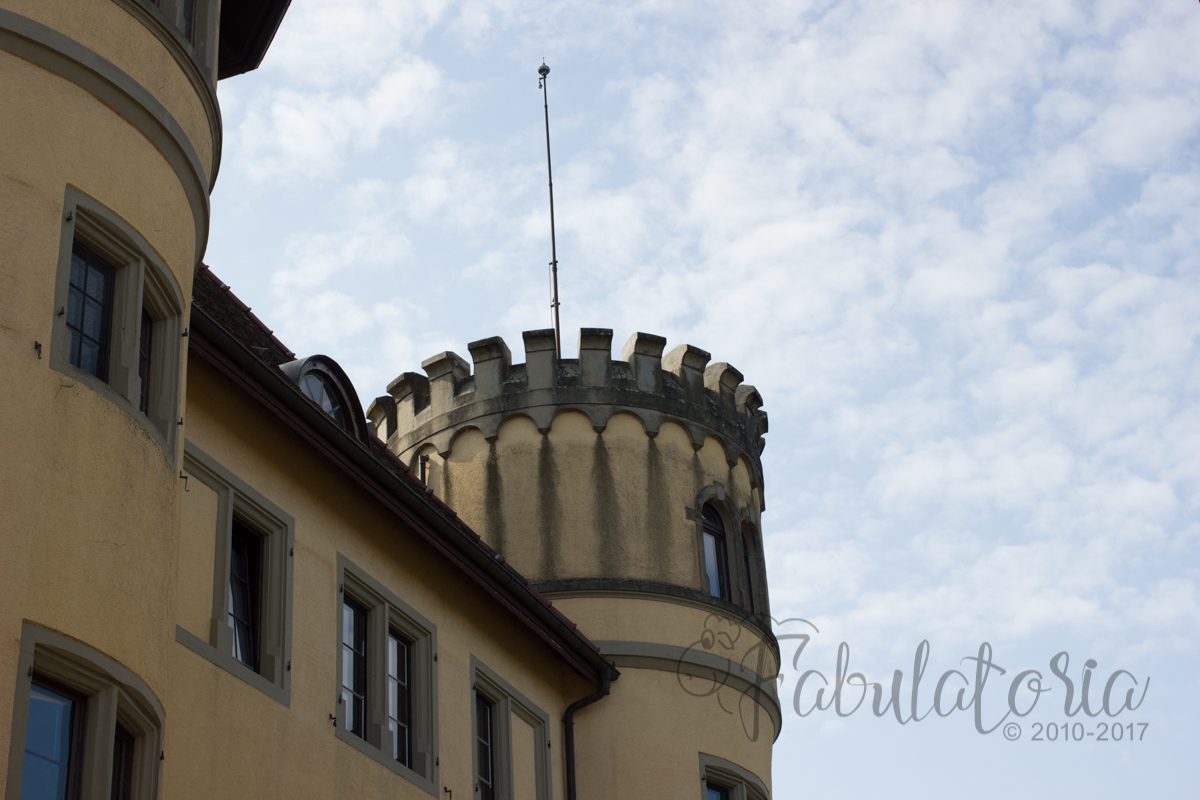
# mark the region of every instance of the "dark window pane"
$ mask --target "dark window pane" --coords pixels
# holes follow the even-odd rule
[[[356,660],[357,655],[353,648],[348,645],[344,644],[342,654],[342,672],[343,676],[351,676],[345,679],[346,684],[353,687],[352,679],[356,669]]]
[[[411,687],[409,679],[411,643],[393,631],[389,636],[388,669],[388,693],[389,727],[393,735],[393,758],[411,768],[412,763],[411,748]]]
[[[190,43],[194,44],[195,14],[195,4],[194,0],[181,0],[182,28],[184,36]]]
[[[229,624],[233,631],[233,656],[257,672],[260,629],[261,597],[261,569],[262,537],[252,531],[235,516],[231,540],[229,594]]]
[[[730,795],[727,789],[709,786],[707,788],[707,796],[706,800],[729,800]]]
[[[708,593],[711,595],[720,597],[719,576],[716,561],[716,540],[714,536],[706,531],[703,536],[704,542],[704,555]]]
[[[81,336],[78,332],[71,330],[70,354],[70,362],[72,365],[79,366],[81,362]]]
[[[79,367],[90,374],[98,375],[99,371],[100,355],[99,344],[83,336],[80,343]]]
[[[316,375],[309,374],[302,377],[300,381],[300,387],[303,393],[319,405],[325,389]]]
[[[750,554],[749,535],[743,532],[742,548],[744,567],[746,578],[746,588],[748,601],[747,606],[752,613],[756,613],[753,583],[752,567]]]
[[[481,800],[494,800],[494,726],[493,715],[494,705],[482,695],[476,694],[477,759],[478,763],[477,784]]]
[[[67,326],[72,336],[70,363],[102,379],[107,380],[107,356],[113,303],[112,294],[115,270],[77,242],[73,250],[68,302]]]
[[[94,264],[89,264],[87,269],[86,292],[88,296],[99,301],[104,302],[106,295],[106,288],[108,277],[108,272]]]
[[[343,655],[342,669],[343,701],[346,706],[346,729],[359,736],[365,738],[365,722],[364,718],[366,686],[366,643],[367,615],[366,611],[350,600],[345,600],[343,610]]]
[[[69,291],[67,309],[67,321],[69,325],[78,328],[82,328],[82,320],[83,298],[82,290],[72,286]]]
[[[356,619],[355,614],[356,608],[348,602],[343,605],[343,645],[351,645],[354,643],[355,629],[354,624]]]
[[[240,581],[245,582],[247,574],[246,563],[247,559],[244,547],[235,546],[231,558],[231,574]]]
[[[132,800],[132,780],[134,745],[135,740],[131,733],[118,722],[115,732],[112,771],[112,784],[110,796],[111,800]]]
[[[64,800],[67,796],[71,765],[72,745],[72,726],[75,716],[76,701],[45,687],[33,683],[31,690],[22,778],[21,800]]]
[[[326,383],[325,379],[314,373],[309,373],[302,377],[299,384],[301,391],[337,422],[343,425],[343,417],[341,405],[335,394]]]
[[[86,263],[82,257],[78,254],[73,252],[71,262],[69,282],[82,290],[86,279]]]
[[[729,600],[728,571],[724,526],[716,511],[709,506],[705,506],[703,513],[703,531],[704,563],[707,588],[709,595]]]
[[[139,400],[139,408],[142,412],[148,414],[150,394],[150,372],[153,329],[153,320],[144,308],[141,317],[141,326],[139,356],[138,374],[141,381],[141,386]]]
[[[90,298],[85,298],[82,331],[84,335],[99,342],[103,330],[104,314],[104,308],[102,304]]]

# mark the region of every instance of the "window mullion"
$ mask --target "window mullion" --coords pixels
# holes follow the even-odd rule
[[[493,722],[493,729],[495,733],[494,754],[496,777],[496,792],[497,800],[512,800],[513,788],[512,760],[511,699],[504,695],[494,706],[496,717]]]
[[[426,701],[433,678],[424,665],[432,663],[430,639],[423,637],[414,637],[410,649],[410,674],[411,722],[409,735],[412,740],[413,769],[426,777],[431,776],[432,754],[433,748],[430,739],[432,728],[432,711]]]
[[[167,415],[173,413],[172,400],[178,387],[171,382],[178,383],[180,373],[177,367],[178,362],[179,340],[178,323],[172,324],[168,316],[155,307],[150,307],[150,315],[154,322],[154,339],[151,343],[150,378],[149,390],[150,396],[148,415],[152,422],[163,429],[176,422]]]
[[[370,608],[368,625],[367,700],[367,724],[365,730],[367,741],[387,753],[391,753],[390,732],[388,727],[387,698],[389,610],[386,604],[379,603]]]
[[[108,800],[111,793],[112,771],[112,758],[117,718],[118,692],[116,686],[107,686],[87,699],[87,712],[80,800]]]
[[[274,684],[281,680],[284,665],[280,661],[282,648],[281,601],[277,587],[284,585],[281,571],[281,556],[286,554],[287,540],[286,531],[278,531],[262,536],[261,559],[259,627],[259,672]]]
[[[140,380],[137,374],[140,341],[138,335],[140,327],[144,277],[144,262],[137,260],[118,269],[115,288],[109,357],[109,385],[136,408],[140,389]]]
[[[210,635],[210,643],[220,652],[228,654],[233,653],[233,632],[228,623],[230,609],[229,600],[233,519],[236,500],[234,488],[230,487],[218,493],[218,505],[214,581],[213,614]]]

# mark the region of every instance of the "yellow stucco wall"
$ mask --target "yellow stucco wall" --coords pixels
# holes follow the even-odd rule
[[[753,718],[723,709],[716,695],[696,696],[681,690],[678,675],[658,670],[625,669],[607,698],[577,713],[576,750],[589,756],[578,761],[577,774],[580,800],[605,800],[629,797],[668,800],[697,800],[700,796],[699,753],[714,755],[733,762],[755,774],[769,789],[772,729],[770,723],[753,738],[753,731],[747,732]]]
[[[203,640],[208,640],[213,608],[213,572],[197,568],[198,565],[215,564],[216,552],[215,530],[219,511],[219,497],[216,491],[198,480],[188,480],[186,491],[180,496],[181,506],[180,514],[179,549],[175,572],[176,611],[175,618],[178,624]]]
[[[99,393],[48,366],[54,315],[54,287],[63,228],[63,203],[67,185],[93,197],[140,233],[170,268],[185,299],[190,295],[194,232],[191,212],[178,178],[151,143],[123,119],[78,86],[9,53],[0,50],[0,143],[0,354],[6,369],[0,385],[0,538],[5,550],[0,566],[0,675],[14,676],[22,619],[75,637],[120,661],[157,689],[163,685],[168,652],[173,647],[171,610],[178,480],[169,456],[143,426]],[[13,692],[0,690],[0,716],[12,713]],[[0,724],[0,751],[7,752],[11,728]],[[34,342],[42,343],[42,358],[37,357]]]
[[[113,0],[2,0],[3,7],[58,31],[111,62],[151,93],[177,121],[191,142],[203,166],[205,178],[211,175],[215,153],[209,120],[195,87],[172,55],[146,26]]]
[[[336,709],[337,615],[337,554],[343,554],[437,626],[441,784],[469,799],[472,794],[470,658],[473,654],[549,714],[555,797],[564,797],[561,717],[567,705],[595,689],[565,667],[545,644],[509,617],[484,593],[338,473],[322,464],[312,449],[272,419],[208,367],[194,360],[190,367],[186,437],[295,519],[291,708],[286,708],[179,644],[170,651],[170,677],[164,689],[169,757],[164,764],[164,797],[334,796],[418,797],[427,795],[335,737],[328,717]],[[180,536],[213,541],[212,521],[183,525]],[[178,571],[199,570],[211,580],[212,563],[180,564]],[[203,546],[183,540],[179,552],[207,553]],[[180,625],[197,616],[178,607]],[[198,513],[212,506],[204,499],[195,505]],[[207,630],[191,631],[207,640]]]
[[[190,298],[196,232],[187,196],[175,172],[154,145],[114,111],[77,85],[0,49],[0,96],[4,97],[4,113],[0,115],[0,180],[4,180],[0,209],[6,224],[0,232],[0,254],[6,290],[0,309],[10,327],[28,325],[30,334],[39,326],[48,337],[52,317],[44,312],[52,306],[65,188],[70,185],[104,205],[142,235],[170,269],[186,304]]]

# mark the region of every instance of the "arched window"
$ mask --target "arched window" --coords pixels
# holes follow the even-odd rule
[[[726,536],[723,522],[714,508],[710,505],[705,505],[702,512],[703,532],[703,555],[706,584],[705,588],[711,596],[723,599],[730,599]]]
[[[337,395],[336,391],[327,383],[327,379],[316,372],[310,372],[301,378],[299,384],[301,391],[327,414],[344,427],[342,404]]]
[[[317,355],[301,359],[279,365],[279,369],[295,383],[300,392],[343,429],[364,443],[369,443],[371,430],[368,426],[353,385],[338,364],[328,356]]]

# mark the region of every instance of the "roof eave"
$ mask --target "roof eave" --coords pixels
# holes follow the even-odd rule
[[[290,5],[291,0],[245,0],[237,4],[222,4],[218,50],[224,49],[224,53],[218,53],[218,80],[240,75],[257,69],[265,56]],[[237,45],[226,45],[235,41]],[[259,8],[259,14],[252,13]]]

